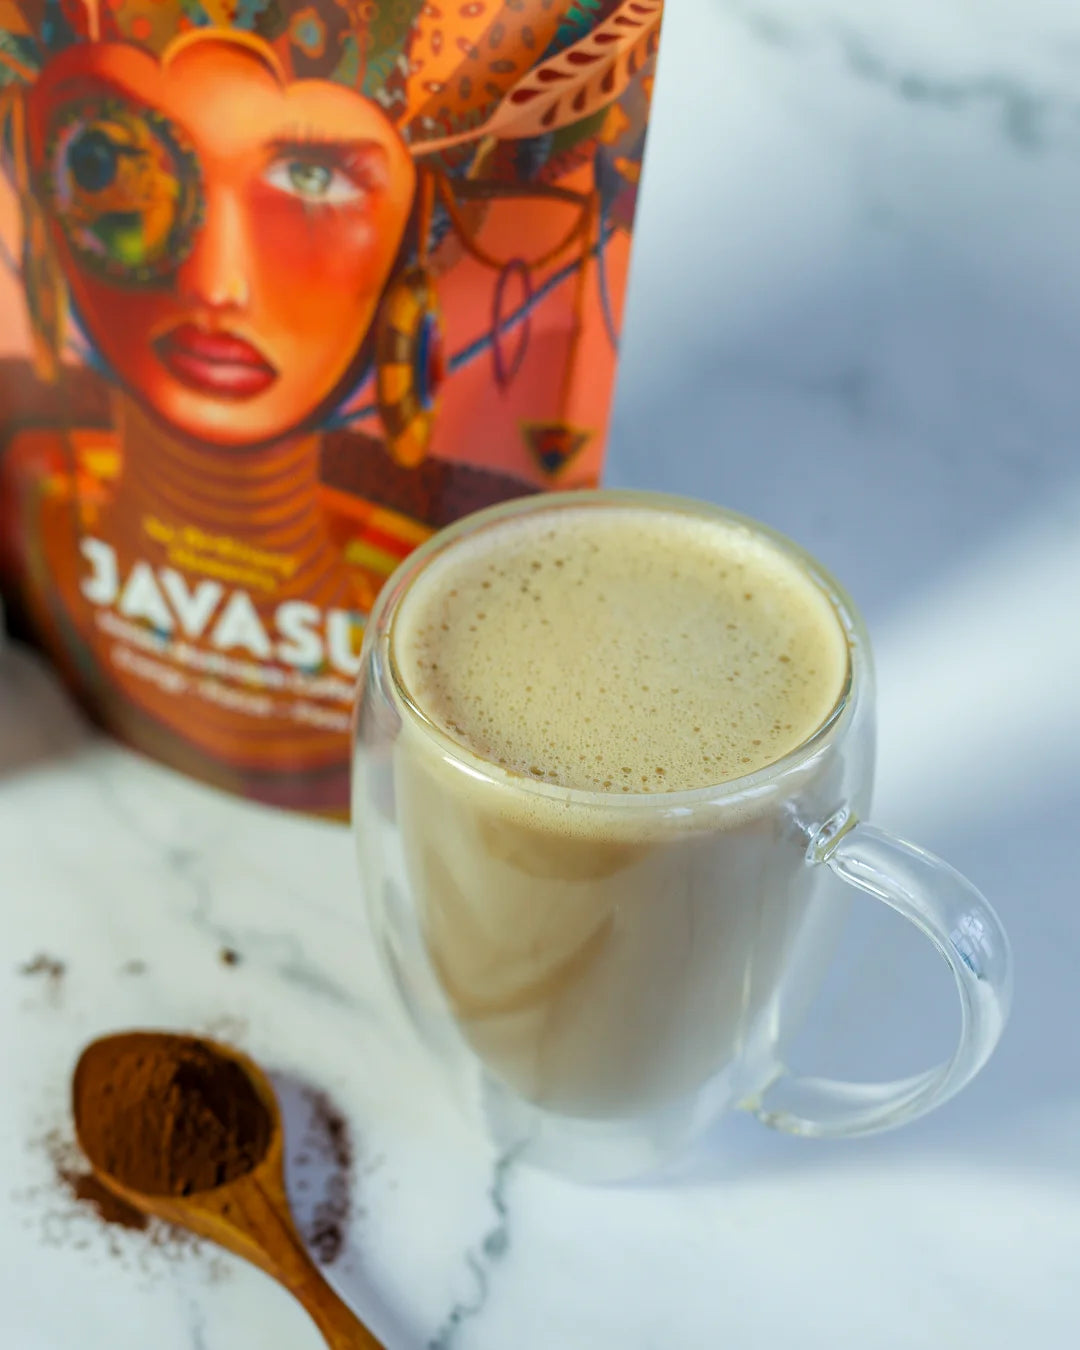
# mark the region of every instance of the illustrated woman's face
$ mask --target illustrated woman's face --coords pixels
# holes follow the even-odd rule
[[[416,171],[398,134],[375,104],[349,89],[318,80],[284,83],[259,51],[217,37],[182,47],[164,64],[132,46],[105,44],[74,47],[52,62],[30,95],[31,156],[51,203],[54,238],[78,315],[111,368],[160,418],[186,434],[223,445],[253,444],[278,438],[304,421],[339,385],[367,333],[401,242],[413,200]]]

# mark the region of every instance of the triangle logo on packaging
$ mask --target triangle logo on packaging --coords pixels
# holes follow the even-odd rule
[[[523,423],[520,428],[527,447],[541,470],[550,477],[556,477],[580,453],[593,436],[593,430],[553,421]]]

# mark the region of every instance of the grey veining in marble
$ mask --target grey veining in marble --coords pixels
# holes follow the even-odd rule
[[[456,1302],[436,1335],[429,1344],[428,1350],[448,1350],[456,1343],[462,1323],[479,1316],[483,1311],[488,1298],[491,1273],[507,1254],[510,1246],[509,1211],[506,1195],[514,1164],[513,1156],[505,1155],[496,1159],[492,1181],[488,1194],[495,1221],[483,1236],[478,1248],[470,1248],[466,1254],[466,1264],[475,1279],[475,1289],[471,1299]]]

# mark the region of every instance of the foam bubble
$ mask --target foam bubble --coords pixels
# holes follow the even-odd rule
[[[395,658],[411,695],[446,732],[481,758],[539,781],[612,794],[667,792],[718,784],[755,772],[796,748],[824,722],[840,696],[849,661],[844,632],[828,598],[792,559],[767,540],[739,525],[635,507],[582,507],[504,522],[465,540],[428,565],[402,603],[394,627]]]

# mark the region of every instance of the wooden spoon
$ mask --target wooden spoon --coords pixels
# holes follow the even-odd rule
[[[332,1350],[386,1350],[333,1290],[307,1252],[293,1222],[285,1190],[283,1160],[284,1136],[278,1103],[268,1078],[252,1060],[231,1048],[205,1039],[153,1032],[134,1032],[106,1037],[91,1043],[84,1051],[75,1070],[73,1095],[76,1135],[99,1181],[120,1199],[144,1214],[156,1217],[206,1238],[256,1265],[282,1284],[304,1307]],[[86,1110],[83,1086],[93,1069],[120,1053],[194,1047],[231,1061],[240,1068],[269,1115],[269,1139],[264,1153],[246,1173],[215,1187],[188,1195],[148,1194],[131,1187],[110,1171],[104,1159],[95,1156],[87,1121],[79,1116]]]

